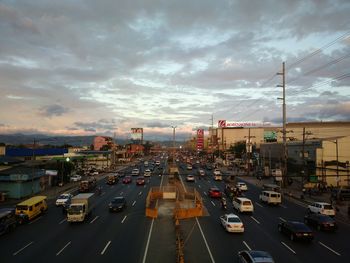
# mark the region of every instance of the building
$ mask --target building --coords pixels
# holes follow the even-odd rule
[[[111,149],[113,149],[112,148],[114,144],[113,139],[112,137],[102,136],[96,136],[94,139],[93,144],[95,152],[96,151]]]

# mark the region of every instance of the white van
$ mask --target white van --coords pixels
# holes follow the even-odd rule
[[[277,192],[271,191],[262,191],[262,192],[259,197],[260,200],[267,203],[268,204],[273,204],[278,205],[276,204],[281,204],[281,194]]]
[[[254,210],[253,204],[250,199],[241,197],[235,197],[237,198],[233,198],[232,204],[235,209],[242,213],[244,212],[248,212],[252,213]]]

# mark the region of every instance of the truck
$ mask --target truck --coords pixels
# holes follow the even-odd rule
[[[96,197],[94,193],[84,193],[74,196],[71,200],[71,202],[67,210],[67,221],[70,222],[83,222],[91,214],[95,204],[95,197]]]
[[[95,188],[96,186],[96,180],[93,176],[92,178],[90,178],[86,180],[81,181],[79,185],[79,192],[89,192]]]

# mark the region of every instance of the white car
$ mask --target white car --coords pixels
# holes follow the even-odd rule
[[[186,180],[188,182],[194,182],[195,180],[194,176],[192,175],[187,175]]]
[[[192,170],[192,165],[191,164],[187,164],[187,170]]]
[[[136,168],[132,170],[131,175],[134,176],[138,176],[139,174],[139,169]]]
[[[245,184],[247,183],[242,182],[238,182],[236,185],[237,188],[242,191],[247,191],[248,189],[247,185]]]
[[[150,177],[151,175],[151,170],[150,169],[146,169],[144,172],[144,177]]]
[[[246,212],[253,213],[254,209],[253,203],[252,203],[250,199],[241,197],[235,197],[234,199],[233,197],[232,203],[234,208],[241,213]]]
[[[70,181],[73,182],[77,182],[81,180],[82,178],[82,176],[78,175],[73,175],[71,176],[70,177]]]
[[[56,206],[61,206],[63,205],[72,198],[72,194],[67,193],[63,193],[65,194],[61,194],[57,199],[56,202]]]
[[[205,176],[205,171],[202,169],[199,170],[199,175],[201,176]]]
[[[214,177],[216,175],[221,175],[221,171],[219,169],[215,169],[213,173],[214,173]]]
[[[313,213],[317,213],[330,216],[335,216],[335,210],[331,204],[323,202],[315,202],[310,205],[308,205],[308,211]]]
[[[155,164],[158,166],[161,164],[159,160],[157,160]]]
[[[243,223],[237,215],[230,213],[232,214],[227,214],[220,216],[220,221],[222,225],[225,229],[228,232],[243,233],[244,231],[244,225]]]

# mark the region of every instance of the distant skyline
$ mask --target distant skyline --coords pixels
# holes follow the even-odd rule
[[[208,129],[213,114],[215,127],[218,120],[281,123],[282,115],[281,102],[282,90],[278,87],[283,81],[276,73],[281,71],[282,61],[286,61],[287,107],[287,121],[350,121],[350,0],[311,0],[307,1],[289,0],[282,1],[268,0],[235,1],[231,0],[192,0],[165,0],[123,1],[119,0],[83,1],[52,1],[44,0],[20,1],[0,0],[0,134],[21,133],[25,134],[76,135],[114,135],[122,139],[130,139],[130,128],[143,127],[147,138],[172,138],[172,126],[177,126],[176,133],[178,138],[188,139],[198,127]]]

